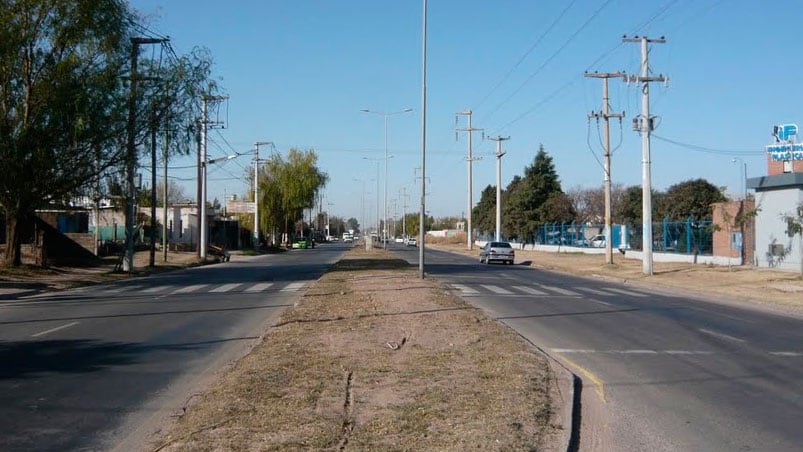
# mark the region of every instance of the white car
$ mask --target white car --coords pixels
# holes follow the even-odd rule
[[[599,234],[589,239],[588,243],[590,247],[599,248],[604,248],[606,245],[606,238],[604,234]]]
[[[406,245],[409,246],[417,246],[417,242],[416,238],[412,237],[409,237],[406,241]]]

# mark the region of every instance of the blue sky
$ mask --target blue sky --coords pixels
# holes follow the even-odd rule
[[[766,174],[766,146],[774,124],[803,122],[798,54],[802,40],[792,20],[803,5],[798,1],[644,0],[507,1],[433,0],[428,1],[426,209],[433,216],[463,215],[467,206],[466,134],[455,140],[455,112],[473,109],[473,127],[484,129],[486,136],[510,136],[503,144],[502,187],[531,163],[540,143],[552,157],[564,189],[602,186],[601,139],[596,122],[586,119],[589,112],[602,109],[602,80],[583,77],[584,71],[639,73],[640,50],[638,44],[622,43],[622,35],[666,36],[666,43],[650,46],[650,70],[670,77],[669,85],[651,84],[651,113],[659,117],[652,146],[652,183],[659,191],[687,179],[704,178],[734,194],[740,194],[743,163],[749,177]],[[168,37],[178,54],[197,46],[209,48],[215,61],[215,73],[229,98],[224,110],[227,128],[210,132],[209,158],[251,151],[255,141],[274,141],[278,153],[293,147],[317,151],[320,168],[331,176],[323,196],[332,216],[376,218],[378,192],[381,212],[385,184],[383,116],[359,112],[362,108],[389,113],[412,107],[412,112],[388,117],[388,205],[401,213],[401,189],[406,189],[408,213],[420,207],[421,119],[421,71],[422,0],[237,0],[226,3],[204,0],[131,0],[132,7],[149,17],[149,28]],[[611,121],[613,183],[641,185],[641,139],[630,123],[641,107],[639,86],[610,79],[610,110],[627,113],[624,122]],[[209,168],[209,199],[247,192],[243,175],[252,165],[249,154]],[[495,143],[475,133],[475,140],[474,203],[485,186],[496,184]],[[172,173],[194,194],[194,171],[178,168],[193,164],[194,158],[171,161]]]

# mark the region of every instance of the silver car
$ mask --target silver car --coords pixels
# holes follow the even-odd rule
[[[484,246],[480,248],[479,255],[480,263],[490,264],[491,262],[496,261],[513,265],[515,254],[514,250],[510,244],[506,242],[487,242]]]

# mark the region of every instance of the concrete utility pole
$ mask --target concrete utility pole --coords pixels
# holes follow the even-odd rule
[[[621,121],[624,116],[624,112],[620,113],[609,113],[608,79],[612,77],[625,77],[625,74],[620,72],[610,73],[601,73],[597,72],[591,73],[585,72],[585,77],[602,78],[603,82],[603,110],[600,112],[592,112],[588,114],[588,119],[595,118],[598,122],[601,116],[605,121],[604,136],[604,200],[605,232],[606,264],[613,264],[612,241],[611,196],[611,158],[610,139],[609,118],[613,117],[617,118]]]
[[[466,227],[467,237],[467,249],[469,250],[473,249],[472,213],[473,203],[473,168],[472,168],[474,160],[481,160],[481,157],[473,158],[472,137],[474,131],[480,131],[485,129],[472,128],[472,110],[466,110],[466,111],[458,112],[457,115],[463,115],[467,116],[468,126],[467,128],[458,128],[457,131],[463,131],[467,132],[468,136],[467,173],[468,181],[467,206],[467,223]]]
[[[497,159],[497,175],[496,198],[496,222],[495,241],[501,241],[501,159],[505,154],[507,152],[502,152],[502,146],[501,148],[502,141],[508,140],[511,138],[498,136],[495,138],[490,138],[491,140],[496,141],[497,145],[496,157]]]
[[[625,81],[642,83],[642,112],[639,118],[634,120],[634,128],[640,132],[642,140],[642,179],[643,215],[642,229],[643,239],[642,243],[643,253],[643,273],[648,276],[653,274],[653,251],[651,182],[650,135],[653,128],[653,119],[650,115],[649,108],[649,82],[665,82],[666,78],[660,75],[656,77],[649,77],[648,48],[648,43],[666,43],[664,38],[651,39],[645,36],[640,37],[636,36],[632,38],[623,37],[623,42],[639,42],[641,46],[641,76],[627,76]]]
[[[136,139],[136,120],[137,88],[139,77],[137,72],[138,66],[139,46],[145,44],[154,44],[164,42],[164,39],[133,37],[131,41],[132,46],[131,53],[131,60],[129,106],[127,126],[126,180],[126,203],[125,228],[126,232],[125,243],[125,254],[123,262],[123,271],[130,272],[134,270],[134,246],[135,200],[136,196],[135,183],[135,175],[137,164]]]
[[[207,167],[209,163],[207,156],[207,132],[210,121],[208,117],[208,108],[210,102],[215,102],[225,100],[224,96],[202,95],[202,104],[201,139],[201,179],[200,183],[201,191],[201,198],[199,202],[199,212],[201,223],[199,234],[199,241],[200,259],[205,260],[207,256],[208,234],[208,222],[206,205],[207,197]],[[216,122],[210,122],[214,124],[219,124]]]
[[[406,191],[406,187],[403,187],[402,190],[402,232],[403,239],[405,240],[405,245],[407,240],[406,227],[406,206],[407,206],[406,202],[407,196]]]
[[[258,201],[258,180],[259,170],[259,146],[264,145],[273,145],[273,143],[269,141],[254,142],[254,229],[253,233],[254,241],[254,249],[256,250],[259,245],[259,224]]]

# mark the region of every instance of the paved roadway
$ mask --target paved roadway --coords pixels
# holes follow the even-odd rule
[[[255,257],[100,286],[0,302],[0,419],[0,451],[58,450],[131,450],[169,415],[178,411],[197,387],[228,362],[246,352],[287,306],[291,306],[311,283],[348,248],[340,243],[308,249]]]
[[[470,257],[427,249],[425,272],[447,284],[456,294],[500,320],[567,365],[583,380],[582,407],[600,407],[605,416],[598,418],[586,408],[579,439],[579,450],[780,451],[800,450],[803,438],[803,319],[747,309],[723,299],[715,300],[634,286],[531,269],[525,266],[483,265]],[[413,263],[418,263],[417,251],[395,246],[396,252]]]

